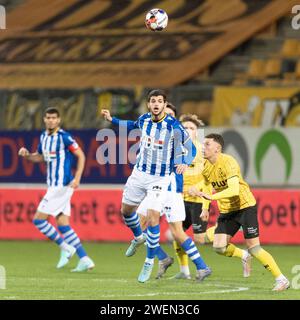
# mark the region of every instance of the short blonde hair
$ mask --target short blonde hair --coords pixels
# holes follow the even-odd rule
[[[184,122],[191,122],[195,124],[197,128],[200,128],[205,126],[204,122],[200,119],[199,119],[197,115],[193,114],[184,114],[180,116],[179,121],[183,123]]]

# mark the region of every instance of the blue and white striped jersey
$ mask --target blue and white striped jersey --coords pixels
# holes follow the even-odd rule
[[[40,142],[38,146],[38,153],[42,154],[47,165],[47,185],[52,187],[57,186],[65,186],[69,184],[73,179],[71,171],[72,158],[73,158],[72,152],[78,149],[78,145],[74,139],[72,138],[70,134],[61,129],[54,133],[48,136],[47,130],[43,132],[40,137]]]
[[[183,193],[183,175],[181,174],[177,174],[176,172],[172,172],[170,176],[171,177],[171,181],[168,188],[168,191],[179,193]]]
[[[137,121],[123,121],[113,117],[112,123],[118,125],[126,125],[130,129],[139,128],[141,131],[140,150],[137,156],[136,167],[139,170],[155,176],[165,176],[174,171],[174,165],[179,164],[190,164],[195,156],[196,154],[196,150],[188,134],[179,121],[169,115],[167,115],[161,120],[157,122],[153,121],[150,113],[147,113],[139,117]]]

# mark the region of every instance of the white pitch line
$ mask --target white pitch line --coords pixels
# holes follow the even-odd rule
[[[128,297],[152,297],[161,295],[164,296],[195,295],[218,294],[225,293],[240,292],[249,290],[249,287],[243,287],[228,285],[217,283],[211,283],[208,282],[199,284],[199,288],[208,287],[216,287],[227,288],[229,289],[211,290],[202,290],[198,292],[184,292],[186,291],[180,292],[156,292],[141,294],[115,294],[101,295],[98,297],[105,298]],[[119,279],[115,279],[107,278],[105,279],[89,279],[95,282],[111,282],[126,283],[133,282],[133,280]],[[37,278],[29,277],[31,278],[17,277],[10,277],[10,279],[23,279],[27,281],[53,281],[49,278]],[[72,281],[76,281],[89,280],[84,278],[70,278],[66,280]],[[77,292],[85,292],[88,290],[78,290],[77,288]],[[23,292],[32,292],[29,290],[20,290]],[[99,292],[94,290],[93,290],[94,295]],[[41,292],[46,292],[42,290],[38,290]]]
[[[126,294],[118,295],[102,295],[99,297],[106,298],[125,297],[144,297],[150,296],[148,297],[154,296],[165,295],[163,296],[183,295],[200,295],[204,294],[221,293],[226,293],[237,292],[246,291],[250,289],[247,287],[239,287],[237,288],[225,290],[202,291],[200,292],[160,292],[154,293],[138,294],[124,295]]]

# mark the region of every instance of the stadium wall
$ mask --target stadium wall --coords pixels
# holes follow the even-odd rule
[[[72,201],[72,213],[71,222],[74,228],[82,240],[124,242],[128,242],[132,237],[131,232],[124,226],[120,212],[122,189],[99,189],[97,185],[91,189],[80,189],[75,192]],[[292,189],[254,189],[254,193],[257,200],[261,242],[266,244],[270,243],[275,244],[300,244],[300,194],[298,190]],[[45,192],[43,188],[7,188],[2,187],[0,190],[0,239],[9,239],[46,240],[31,222],[37,207]],[[210,225],[214,224],[218,215],[218,211],[214,202],[211,210]],[[163,218],[161,236],[162,241],[167,241],[167,236],[166,232],[168,228],[166,221]],[[243,242],[242,232],[238,232],[234,239],[234,242]]]

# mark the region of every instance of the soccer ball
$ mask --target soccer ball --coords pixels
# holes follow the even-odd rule
[[[155,9],[150,10],[146,15],[145,23],[147,28],[153,31],[161,31],[167,27],[168,21],[168,17],[167,13],[163,10],[158,8],[153,8]]]

